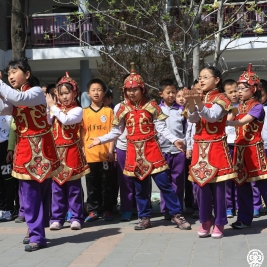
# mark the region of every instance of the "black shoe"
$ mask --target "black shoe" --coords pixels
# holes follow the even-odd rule
[[[25,251],[29,252],[36,251],[45,247],[46,246],[43,246],[37,243],[29,243],[29,244],[25,246]]]
[[[241,221],[237,221],[231,224],[231,226],[232,228],[237,229],[251,228],[251,225],[247,225],[245,224]]]
[[[15,219],[15,223],[21,223],[25,222],[25,218],[21,216],[19,216]]]
[[[168,211],[164,213],[164,220],[168,220],[171,221],[172,217],[173,216],[169,214],[169,211]]]
[[[30,238],[29,237],[25,237],[23,240],[23,244],[29,244],[30,242]]]

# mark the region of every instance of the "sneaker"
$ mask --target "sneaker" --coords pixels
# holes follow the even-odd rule
[[[15,223],[21,223],[25,222],[25,217],[19,216],[15,219]]]
[[[50,226],[50,230],[59,230],[63,228],[63,226],[58,222],[53,222]]]
[[[213,224],[213,219],[211,219],[207,221],[203,223],[202,222],[199,228],[198,233],[199,237],[203,238],[209,236],[210,234],[210,230]]]
[[[111,212],[107,211],[108,212],[104,212],[103,217],[105,221],[113,221],[114,220],[113,216]]]
[[[140,217],[138,224],[133,228],[136,230],[144,230],[148,228],[151,228],[152,226],[151,221],[150,223],[150,218],[148,217],[142,217],[141,219]]]
[[[81,230],[81,224],[79,222],[75,221],[74,220],[71,224],[71,228],[70,226],[71,230]]]
[[[177,224],[178,227],[182,230],[191,230],[191,225],[185,220],[184,216],[180,214],[177,214],[173,216],[171,220],[173,223]]]
[[[241,222],[241,221],[237,221],[231,224],[231,226],[232,228],[236,229],[251,228],[251,225],[247,225]]]
[[[226,212],[227,218],[233,218],[234,216],[232,210],[233,209],[227,209]]]
[[[126,221],[131,221],[132,217],[132,212],[123,212],[122,214],[121,221],[128,222]]]
[[[99,219],[98,214],[95,212],[90,212],[88,216],[86,217],[85,222],[91,222]]]
[[[254,210],[253,217],[254,218],[259,218],[260,216],[260,211],[258,210]]]
[[[215,225],[212,232],[211,237],[217,239],[222,238],[223,236],[223,234],[224,226],[219,226]]]
[[[3,211],[0,218],[0,221],[9,221],[13,220],[13,217],[11,212],[9,211]]]
[[[40,249],[46,247],[44,246],[43,246],[37,243],[29,243],[29,244],[25,246],[25,251],[29,252],[36,251]]]
[[[70,222],[70,220],[72,216],[72,212],[68,211],[65,217],[65,221],[68,222]]]
[[[195,210],[192,215],[192,218],[197,219],[199,219],[199,210]]]

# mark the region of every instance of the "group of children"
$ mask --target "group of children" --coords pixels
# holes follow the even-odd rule
[[[113,220],[112,209],[116,203],[117,177],[120,190],[122,221],[129,221],[132,217],[133,209],[137,208],[139,221],[134,229],[141,230],[151,227],[151,177],[161,191],[161,209],[166,219],[171,219],[181,230],[190,230],[191,226],[184,217],[184,196],[186,191],[185,204],[199,213],[201,225],[198,231],[200,237],[209,236],[212,227],[212,238],[221,238],[228,217],[232,217],[238,209],[237,221],[231,227],[240,229],[251,226],[252,220],[261,203],[261,196],[267,204],[267,169],[265,152],[267,141],[266,135],[264,146],[261,135],[265,116],[263,104],[267,102],[266,81],[260,80],[251,67],[241,75],[238,81],[228,80],[222,83],[221,73],[217,68],[211,67],[204,68],[191,90],[185,88],[178,91],[174,82],[170,79],[162,80],[159,86],[160,105],[149,98],[145,83],[132,64],[130,73],[124,77],[123,86],[124,101],[114,107],[111,101],[112,95],[101,79],[92,79],[88,84],[88,94],[91,103],[89,107],[82,109],[78,102],[79,90],[77,84],[68,74],[58,80],[56,85],[50,86],[43,92],[32,75],[27,59],[10,62],[6,69],[11,88],[0,79],[0,113],[2,121],[0,132],[0,145],[3,150],[10,152],[1,159],[0,218],[10,218],[14,204],[16,177],[19,181],[18,192],[20,200],[20,212],[18,218],[27,222],[28,231],[23,241],[26,251],[34,251],[47,246],[44,228],[49,226],[51,230],[61,230],[68,214],[71,230],[80,230],[84,221],[95,221],[101,216],[108,221]],[[16,146],[12,145],[12,138],[8,141],[8,131],[4,127],[5,123],[10,125],[11,114],[15,120]],[[84,220],[83,195],[81,176],[86,176],[87,198],[87,216]],[[13,166],[11,174],[11,163],[13,159]]]

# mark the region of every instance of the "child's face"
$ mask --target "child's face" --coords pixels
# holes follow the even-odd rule
[[[267,101],[267,92],[266,94],[265,90],[261,89],[261,95],[262,95],[261,99],[261,103],[266,103]]]
[[[173,105],[174,101],[175,101],[176,93],[177,91],[175,86],[166,86],[162,92],[159,92],[160,97],[163,99],[165,105],[169,106]]]
[[[92,101],[92,102],[97,103],[98,103],[102,102],[105,94],[103,89],[101,85],[102,84],[94,83],[90,86],[88,94]]]
[[[126,94],[130,101],[135,102],[139,101],[142,98],[143,94],[141,90],[141,88],[137,87],[133,88],[126,88],[125,91],[126,89]]]
[[[249,87],[245,84],[244,83],[240,83],[237,88],[238,90],[239,98],[241,101],[245,101],[249,99],[253,96],[253,94]]]
[[[233,103],[237,103],[238,101],[238,97],[237,84],[232,84],[234,85],[226,85],[224,86],[224,90],[226,95],[230,100]]]
[[[203,69],[200,73],[199,77],[199,81],[198,84],[203,92],[207,92],[211,90],[216,88],[218,83],[219,83],[220,79],[219,77],[214,78],[212,71],[211,71],[208,69]]]
[[[67,106],[71,105],[76,95],[75,94],[72,90],[70,90],[66,87],[64,85],[59,89],[57,91],[57,98],[59,102],[65,106]]]
[[[186,104],[186,100],[183,95],[183,91],[181,90],[179,90],[176,95],[176,103],[180,105],[181,106],[185,106]]]
[[[103,101],[104,106],[109,106],[112,102],[112,98],[110,97],[105,97],[104,96]]]
[[[9,68],[8,73],[8,80],[12,87],[16,89],[20,89],[22,85],[26,83],[30,76],[30,72],[28,70],[25,74],[21,69],[17,68],[16,69],[12,68]]]

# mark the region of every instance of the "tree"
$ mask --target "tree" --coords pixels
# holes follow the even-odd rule
[[[90,1],[82,4],[87,9],[86,13],[91,14],[97,22],[97,27],[95,33],[103,45],[100,49],[92,46],[83,40],[82,44],[99,51],[103,61],[100,71],[108,77],[114,76],[114,66],[118,66],[123,73],[127,73],[129,63],[127,58],[127,52],[131,52],[134,57],[144,58],[145,64],[137,60],[139,70],[146,70],[150,87],[157,87],[158,82],[155,84],[151,76],[156,75],[166,76],[170,69],[179,86],[188,86],[198,75],[201,61],[204,62],[206,56],[211,53],[215,53],[214,64],[216,67],[224,50],[220,52],[221,40],[227,36],[229,44],[241,36],[243,32],[250,31],[256,34],[260,33],[261,25],[257,28],[247,22],[238,34],[228,33],[229,29],[233,27],[239,22],[245,19],[252,12],[261,12],[257,4],[245,1],[237,7],[225,0],[219,2],[209,3],[205,0],[174,0],[170,1],[162,0],[152,0],[118,1],[111,0],[109,1],[96,1],[94,5]],[[165,66],[169,66],[164,74],[154,71],[159,62]],[[79,23],[83,23],[87,18],[87,14],[82,14],[78,13]],[[223,10],[229,10],[229,16],[225,19]],[[149,67],[149,62],[151,62],[152,67]],[[108,67],[112,70],[108,72]],[[224,47],[227,49],[228,45]]]
[[[12,4],[11,23],[11,32],[12,52],[12,59],[15,60],[25,57],[25,27],[25,18],[24,14],[25,6],[25,0],[12,0]]]

